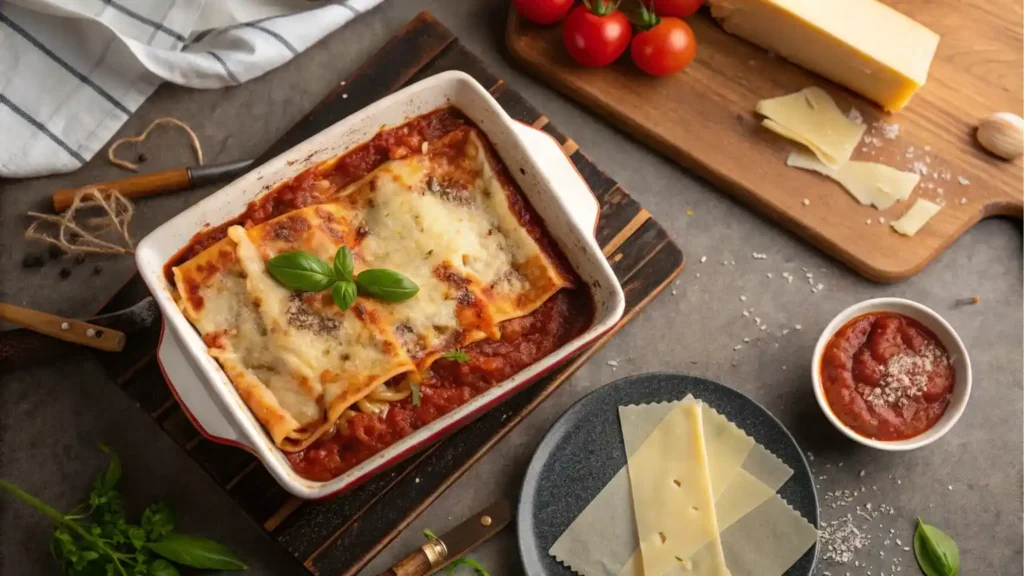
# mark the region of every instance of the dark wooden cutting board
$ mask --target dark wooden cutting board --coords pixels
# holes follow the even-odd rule
[[[943,36],[927,83],[902,112],[890,115],[854,94],[726,32],[704,10],[687,19],[697,37],[697,58],[683,73],[657,78],[645,75],[629,62],[628,55],[609,67],[590,69],[577,66],[563,49],[559,26],[537,26],[523,20],[511,9],[505,40],[511,54],[526,70],[654,148],[872,280],[892,283],[916,273],[980,219],[998,215],[1022,216],[1024,209],[1022,161],[1004,162],[983,151],[974,141],[974,126],[991,113],[1005,111],[1020,114],[1024,100],[1021,81],[1024,58],[1021,2],[1017,0],[882,0]],[[834,96],[844,112],[854,105],[869,124],[880,121],[901,126],[899,136],[858,148],[853,159],[880,162],[906,170],[919,161],[928,169],[913,197],[945,202],[946,207],[913,238],[902,237],[877,219],[880,215],[892,222],[910,207],[902,201],[885,211],[859,205],[835,183],[820,175],[787,167],[784,160],[794,145],[761,127],[753,108],[759,100],[794,92],[811,85],[821,86]]]
[[[407,84],[447,70],[463,70],[481,83],[513,118],[545,131],[559,142],[599,200],[601,211],[596,236],[624,289],[627,307],[622,320],[606,335],[561,368],[495,408],[448,438],[345,494],[326,501],[306,502],[296,499],[280,488],[260,463],[246,451],[210,442],[200,435],[170,394],[154,356],[160,331],[156,329],[132,339],[123,354],[101,356],[108,373],[134,400],[224,488],[243,510],[313,574],[354,575],[469,468],[501,440],[678,275],[685,263],[681,252],[658,223],[623,188],[593,165],[572,141],[503,81],[490,73],[457,39],[428,13],[421,13],[265,153],[257,164],[284,151],[339,120]],[[118,310],[137,301],[148,292],[137,276],[116,295],[105,310]]]

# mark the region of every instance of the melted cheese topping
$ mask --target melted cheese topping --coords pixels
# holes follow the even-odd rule
[[[343,411],[397,375],[407,374],[414,379],[445,351],[489,337],[500,338],[500,321],[527,315],[569,283],[519,220],[515,202],[521,202],[494,171],[494,159],[473,129],[455,130],[429,147],[429,152],[387,162],[331,199],[330,203],[299,209],[246,230],[239,226],[230,227],[226,238],[174,270],[180,305],[251,409],[283,450],[299,450],[333,427]],[[416,296],[403,302],[387,303],[360,296],[346,312],[336,307],[328,293],[293,293],[276,282],[268,273],[265,261],[288,251],[303,250],[329,262],[342,245],[353,251],[355,273],[380,267],[400,272],[420,286]]]

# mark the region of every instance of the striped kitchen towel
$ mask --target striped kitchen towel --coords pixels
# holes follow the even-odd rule
[[[0,178],[30,177],[74,171],[98,151],[162,81],[197,88],[218,88],[241,83],[272,70],[383,0],[347,0],[331,1],[283,0],[0,0]]]

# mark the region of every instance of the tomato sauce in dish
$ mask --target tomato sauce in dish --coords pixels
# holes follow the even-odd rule
[[[847,426],[864,437],[886,441],[901,440],[914,437],[934,426],[948,408],[955,381],[955,371],[947,351],[935,335],[918,321],[896,313],[883,312],[866,314],[853,319],[840,328],[825,347],[821,363],[821,380],[826,399],[834,414]]]
[[[443,359],[436,360],[422,376],[420,405],[414,405],[411,398],[389,403],[386,413],[374,415],[358,412],[332,433],[324,435],[304,450],[286,455],[293,469],[304,478],[316,481],[327,481],[347,471],[416,430],[430,423],[519,372],[585,331],[593,315],[593,303],[584,290],[564,290],[555,294],[530,315],[502,322],[500,340],[482,340],[464,348],[469,360],[464,363]]]

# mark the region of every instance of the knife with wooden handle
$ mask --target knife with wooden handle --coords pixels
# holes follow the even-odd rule
[[[240,176],[249,170],[253,163],[251,158],[222,164],[173,169],[102,183],[97,183],[93,186],[105,189],[117,190],[124,198],[135,199],[150,196],[164,192],[184,190]],[[71,206],[79,188],[57,190],[51,194],[55,212],[62,212]]]
[[[122,350],[125,344],[125,335],[119,331],[85,322],[61,317],[0,302],[0,321],[7,321],[54,338],[73,343],[87,346],[101,350],[114,352]]]
[[[378,576],[426,576],[434,573],[497,533],[511,521],[511,506],[507,500],[500,500],[485,508],[440,537],[431,539],[417,550]]]

